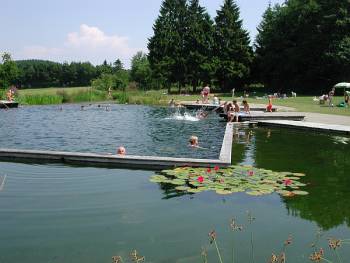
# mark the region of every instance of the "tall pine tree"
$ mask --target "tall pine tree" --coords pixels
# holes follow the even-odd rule
[[[262,17],[262,20],[257,28],[258,34],[256,37],[254,45],[255,51],[254,63],[252,68],[255,81],[261,82],[267,84],[267,86],[271,86],[271,82],[274,78],[273,75],[275,64],[269,61],[273,60],[276,53],[269,53],[269,49],[274,45],[278,45],[280,40],[279,35],[274,32],[275,28],[275,24],[276,18],[279,12],[280,8],[278,4],[273,7],[269,4]]]
[[[149,60],[151,68],[154,73],[156,78],[162,79],[170,89],[171,84],[177,83],[180,91],[181,87],[185,85],[186,77],[186,65],[185,42],[185,35],[187,28],[186,20],[187,12],[186,0],[164,0],[160,10],[160,14],[153,27],[154,35],[149,40],[148,46],[149,52]]]
[[[187,81],[193,88],[193,92],[195,92],[197,86],[202,82],[210,82],[212,69],[213,29],[213,22],[205,9],[199,5],[199,0],[190,0],[188,10],[187,21],[188,27],[185,40],[185,46],[187,57],[186,61],[187,77]]]
[[[247,79],[250,73],[250,68],[253,57],[252,50],[250,46],[250,41],[248,32],[243,29],[240,17],[239,7],[237,5],[233,0],[224,0],[224,3],[220,10],[217,11],[217,15],[215,19],[215,27],[214,38],[215,42],[214,49],[214,61],[216,68],[216,78],[222,90],[228,90],[234,87],[240,87]]]

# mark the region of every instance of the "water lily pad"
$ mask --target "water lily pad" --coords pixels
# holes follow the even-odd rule
[[[186,183],[186,181],[185,180],[175,179],[173,180],[169,180],[169,183],[175,185],[185,185]]]
[[[174,188],[179,191],[187,191],[192,188],[189,188],[191,187],[186,186],[178,186]]]
[[[305,192],[298,189],[306,184],[299,182],[299,177],[305,175],[301,173],[283,172],[277,172],[266,169],[261,169],[250,166],[245,166],[235,165],[225,168],[221,168],[216,172],[213,168],[209,174],[206,168],[179,167],[173,170],[164,170],[159,174],[151,177],[150,182],[173,184],[176,191],[184,191],[190,193],[198,193],[198,192],[214,190],[219,194],[230,194],[238,192],[245,192],[250,195],[256,196],[270,194],[274,192],[277,192],[283,196],[293,196],[298,194],[303,195]]]
[[[246,194],[254,196],[258,196],[263,194],[259,191],[249,191],[247,192],[246,193]]]
[[[293,173],[294,176],[302,177],[306,175],[303,173]]]
[[[308,192],[305,191],[295,190],[293,191],[292,192],[296,195],[308,195]]]
[[[187,192],[192,193],[197,193],[201,192],[201,190],[196,188],[191,188],[187,190]]]
[[[218,189],[217,191],[216,189],[216,193],[220,195],[226,195],[231,194],[234,192],[227,190],[222,190]]]

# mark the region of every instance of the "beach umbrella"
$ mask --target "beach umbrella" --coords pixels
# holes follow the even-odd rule
[[[340,82],[342,83],[336,83],[338,84],[334,85],[334,88],[350,88],[350,83],[344,82]]]

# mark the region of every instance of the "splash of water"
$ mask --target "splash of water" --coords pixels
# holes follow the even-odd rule
[[[175,112],[169,117],[168,117],[164,119],[171,120],[176,120],[187,121],[191,121],[195,122],[201,120],[195,116],[193,116],[189,113],[187,112],[181,113],[179,108],[177,108]]]

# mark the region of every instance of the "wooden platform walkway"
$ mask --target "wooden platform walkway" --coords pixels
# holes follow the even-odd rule
[[[287,120],[300,121],[304,120],[305,116],[305,115],[295,112],[255,112],[251,111],[251,114],[246,114],[239,116],[239,121],[250,121],[271,120]],[[220,116],[226,120],[227,120],[227,114],[221,113]]]
[[[4,100],[0,100],[0,108],[4,109],[11,108],[17,108],[19,104],[18,102]]]
[[[306,130],[310,130],[335,133],[350,135],[350,126],[333,124],[328,124],[311,122],[301,121],[276,120],[262,120],[258,121],[258,126],[279,127],[290,128],[295,129]]]
[[[211,111],[215,110],[218,113],[222,113],[223,111],[223,106],[222,106],[215,104],[208,104],[198,103],[200,104],[194,103],[183,103],[179,104],[189,110],[198,110],[202,109],[204,110]],[[251,106],[251,111],[259,111],[264,112],[266,111],[266,107],[260,106],[253,106],[252,108]],[[277,108],[272,108],[272,111],[275,112],[277,111]],[[239,107],[242,109],[243,111],[243,107]]]

